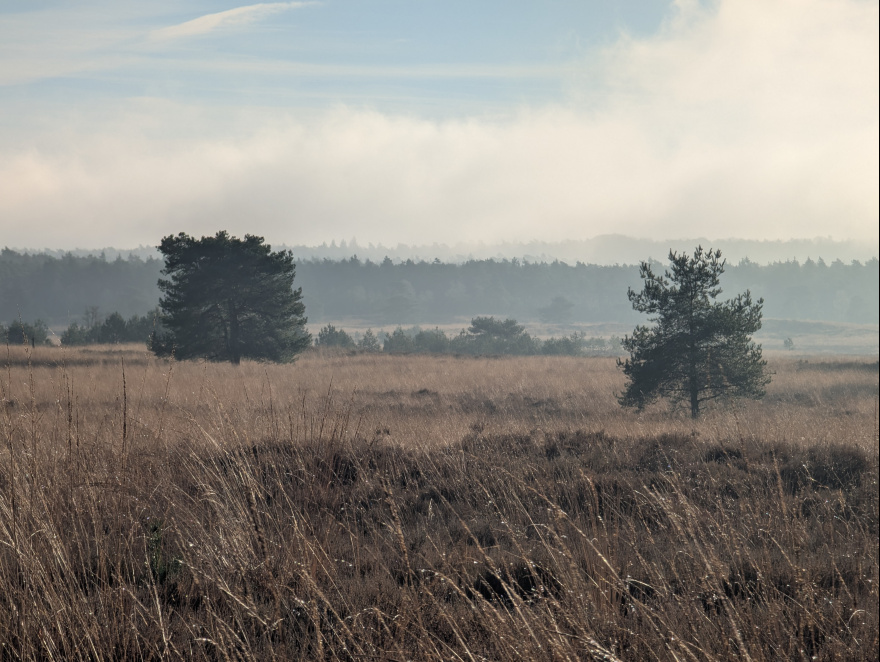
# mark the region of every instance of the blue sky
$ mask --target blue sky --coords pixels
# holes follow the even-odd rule
[[[218,229],[262,234],[275,243],[297,244],[356,238],[359,242],[408,243],[581,239],[612,232],[655,238],[698,236],[760,238],[829,236],[878,243],[878,3],[862,0],[574,1],[520,2],[345,1],[257,3],[6,0],[0,10],[0,244],[24,248],[154,244],[168,232],[212,233]]]
[[[9,96],[59,103],[82,97],[116,99],[137,96],[159,96],[202,103],[320,107],[330,103],[364,104],[388,110],[452,114],[564,99],[566,80],[582,59],[615,41],[620,34],[646,35],[655,32],[669,11],[668,2],[655,0],[627,1],[520,3],[501,2],[335,1],[321,2],[282,2],[239,5],[230,2],[148,3],[5,2],[1,11],[4,18],[3,77]]]

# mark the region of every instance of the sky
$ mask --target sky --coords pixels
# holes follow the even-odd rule
[[[690,237],[764,239],[827,237],[878,245],[878,2],[867,0],[564,0],[524,1],[346,0],[244,4],[217,1],[3,0],[0,4],[0,245],[27,249],[155,245],[167,234],[257,233],[273,244],[304,245],[355,239],[362,245],[581,240],[612,233],[657,240]]]

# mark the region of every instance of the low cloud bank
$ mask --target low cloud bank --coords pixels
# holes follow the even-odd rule
[[[364,242],[427,244],[433,242],[575,239],[616,232],[651,238],[695,236],[773,239],[824,236],[878,244],[878,24],[876,3],[811,1],[800,3],[744,1],[723,2],[713,11],[687,6],[655,37],[638,40],[625,37],[571,80],[571,101],[513,112],[503,118],[475,117],[438,120],[346,106],[307,115],[280,110],[215,110],[155,99],[134,100],[101,112],[101,123],[84,111],[73,124],[43,129],[31,145],[0,135],[0,213],[8,246],[147,245],[169,232],[212,233],[218,228],[263,234],[274,243],[317,244],[334,237],[355,237]]]

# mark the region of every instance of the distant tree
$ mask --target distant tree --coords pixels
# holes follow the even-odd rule
[[[77,322],[72,322],[65,331],[61,334],[61,342],[62,346],[70,346],[85,345],[90,343],[90,330],[84,326],[80,326]]]
[[[443,331],[438,328],[428,330],[419,330],[413,339],[416,351],[428,353],[445,353],[449,351],[451,344],[449,339]]]
[[[719,251],[705,251],[699,246],[691,257],[670,252],[671,269],[662,276],[657,276],[647,262],[640,264],[640,275],[645,285],[641,292],[627,291],[634,310],[652,315],[653,327],[639,326],[621,343],[631,357],[618,363],[627,378],[626,388],[619,398],[621,405],[641,408],[660,397],[669,398],[674,404],[686,402],[693,418],[698,417],[703,403],[723,397],[762,398],[769,380],[760,345],[753,343],[750,336],[761,328],[763,299],[752,302],[749,290],[724,303],[713,301],[722,291],[719,285],[725,264]]]
[[[237,363],[243,358],[286,362],[311,345],[311,338],[306,330],[301,288],[294,290],[295,265],[290,251],[272,252],[262,237],[247,235],[241,240],[221,230],[215,236],[196,239],[183,233],[164,237],[158,248],[166,260],[162,274],[168,278],[159,280],[159,287],[164,295],[160,301],[161,321],[168,330],[151,336],[150,347],[158,355],[174,354],[179,359],[199,358]]]
[[[413,340],[401,327],[397,327],[392,334],[386,337],[383,348],[385,352],[401,354],[402,353],[411,353],[415,351],[415,345]]]
[[[786,337],[783,342],[784,348],[789,351],[793,351],[795,348],[795,344],[792,338],[790,337]]]
[[[545,355],[556,355],[577,356],[582,354],[585,346],[585,334],[582,332],[575,332],[570,335],[560,338],[551,338],[544,341],[541,346],[541,353]]]
[[[126,323],[124,319],[118,312],[114,312],[105,319],[104,322],[95,328],[98,343],[116,344],[127,341]]]
[[[45,322],[39,319],[32,323],[27,323],[20,320],[14,321],[7,328],[0,324],[0,340],[11,345],[16,345],[29,344],[33,346],[51,344],[48,338],[49,329]]]
[[[381,352],[382,346],[376,336],[371,329],[367,329],[358,344],[359,349],[366,352]]]
[[[160,322],[160,312],[157,307],[145,315],[140,316],[136,314],[126,320],[125,327],[126,340],[129,342],[143,342],[148,341],[151,335],[159,330]]]
[[[320,330],[315,342],[316,346],[321,347],[330,347],[355,348],[355,343],[351,336],[345,331],[328,324]]]
[[[536,340],[526,332],[524,327],[515,320],[509,318],[502,321],[492,317],[476,317],[471,320],[471,325],[464,336],[459,336],[458,342],[465,341],[465,346],[471,353],[480,354],[504,354],[523,355],[536,354],[538,350]]]

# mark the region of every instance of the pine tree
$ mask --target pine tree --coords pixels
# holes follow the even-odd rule
[[[382,350],[382,347],[378,339],[371,329],[367,329],[358,344],[359,349],[366,352],[378,352]]]
[[[770,380],[760,346],[753,343],[750,336],[761,328],[763,298],[753,302],[749,290],[725,302],[714,302],[722,290],[719,286],[725,263],[719,251],[705,251],[699,246],[691,257],[670,252],[671,269],[658,277],[646,261],[641,264],[639,273],[645,284],[641,293],[629,289],[628,296],[635,310],[652,315],[653,327],[639,326],[621,343],[631,358],[617,362],[629,380],[619,400],[622,405],[642,408],[659,397],[670,398],[674,404],[686,403],[693,418],[697,418],[704,403],[721,398],[733,397],[762,398]]]
[[[314,344],[319,347],[330,347],[351,348],[355,348],[355,343],[351,336],[343,329],[337,329],[334,325],[328,324],[320,330]]]
[[[262,237],[247,235],[242,240],[221,231],[212,237],[203,237],[199,240],[182,233],[163,238],[159,248],[165,258],[164,279],[159,279],[159,287],[164,295],[160,302],[161,321],[167,332],[152,335],[150,347],[158,355],[173,354],[178,359],[201,358],[238,364],[242,358],[285,362],[311,345],[311,338],[306,330],[301,288],[294,290],[295,265],[290,251],[272,252]]]

